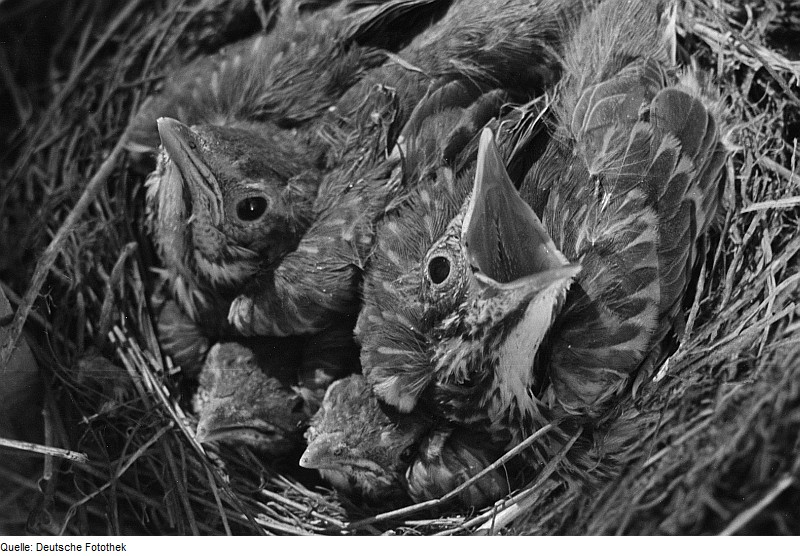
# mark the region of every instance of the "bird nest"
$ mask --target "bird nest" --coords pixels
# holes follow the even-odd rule
[[[800,31],[800,3],[768,0],[757,2],[694,0],[680,7],[680,45],[711,75],[730,110],[732,156],[728,163],[722,215],[711,238],[697,288],[689,295],[686,330],[679,347],[652,381],[620,401],[619,414],[642,431],[622,458],[618,475],[599,487],[588,488],[558,473],[568,460],[570,443],[529,485],[490,507],[466,513],[449,510],[446,499],[389,511],[360,506],[324,487],[312,475],[302,475],[293,460],[269,462],[244,448],[204,448],[193,439],[194,421],[169,363],[160,353],[148,300],[155,257],[143,231],[144,177],[133,169],[122,146],[124,129],[144,98],[171,68],[267,26],[271,4],[240,0],[87,3],[71,0],[2,5],[0,24],[5,41],[0,53],[6,111],[0,123],[8,133],[0,170],[0,279],[17,317],[3,321],[3,358],[23,323],[45,384],[43,441],[33,445],[15,444],[0,470],[10,486],[0,503],[6,510],[0,531],[79,534],[416,534],[486,532],[529,534],[609,534],[800,533],[800,311],[797,306],[800,277],[800,174],[796,173],[800,112],[800,61],[793,39]]]

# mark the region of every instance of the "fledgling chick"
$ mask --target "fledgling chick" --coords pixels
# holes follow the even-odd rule
[[[430,425],[427,420],[409,416],[387,414],[371,392],[371,388],[362,375],[352,375],[335,382],[329,387],[319,411],[313,418],[305,436],[309,444],[299,463],[301,467],[318,470],[323,479],[340,491],[361,497],[373,503],[392,504],[404,500],[403,474],[415,452],[417,443]]]
[[[379,398],[402,411],[411,411],[422,398],[454,423],[480,428],[498,442],[519,443],[557,415],[570,415],[597,424],[637,375],[647,375],[659,359],[664,340],[680,328],[681,307],[698,254],[697,242],[708,230],[719,202],[721,170],[726,156],[715,105],[691,77],[674,74],[675,8],[671,2],[608,0],[584,18],[565,48],[565,76],[555,91],[553,139],[527,175],[518,193],[489,130],[483,130],[474,167],[440,170],[438,183],[422,184],[409,198],[408,211],[386,220],[380,231],[358,326],[364,371]],[[533,448],[548,458],[564,438],[546,437]]]
[[[198,416],[196,439],[202,443],[218,441],[233,445],[244,444],[270,456],[284,456],[299,446],[309,417],[303,397],[289,386],[295,367],[286,364],[280,345],[271,353],[257,354],[251,349],[239,343],[229,342],[214,345],[210,350],[199,379],[199,388],[193,400],[193,407]]]
[[[164,266],[162,291],[157,292],[158,329],[164,350],[190,375],[199,371],[208,345],[235,332],[225,321],[233,292],[266,265],[272,264],[296,245],[311,220],[311,204],[317,190],[318,176],[303,169],[308,161],[303,154],[260,134],[258,123],[238,128],[203,125],[190,128],[171,118],[160,118],[158,127],[163,145],[157,168],[148,179],[148,226]]]
[[[465,429],[437,428],[428,416],[420,411],[409,414],[401,414],[379,402],[363,375],[352,375],[332,384],[327,392],[321,409],[313,419],[306,435],[308,446],[300,461],[302,467],[318,469],[322,478],[340,491],[361,497],[372,503],[384,505],[399,505],[407,496],[417,502],[442,497],[481,471],[502,454],[485,436]],[[458,508],[483,507],[507,494],[509,483],[502,470],[493,470],[461,493],[452,502]]]
[[[295,248],[315,216],[314,200],[319,186],[326,145],[316,139],[318,119],[329,116],[329,108],[370,68],[385,61],[386,55],[368,44],[377,38],[383,27],[417,9],[426,12],[433,1],[394,0],[361,9],[359,3],[333,2],[312,16],[291,0],[282,4],[279,20],[270,34],[237,44],[216,56],[194,62],[167,83],[163,92],[147,101],[128,129],[130,150],[149,151],[161,144],[156,170],[147,178],[148,228],[161,257],[168,296],[177,306],[169,306],[159,329],[164,348],[189,375],[197,372],[209,343],[237,334],[226,319],[231,301],[257,273],[271,273],[280,259]]]

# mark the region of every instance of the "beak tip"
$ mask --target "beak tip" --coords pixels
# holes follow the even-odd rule
[[[480,139],[479,143],[481,148],[486,148],[490,142],[494,139],[494,135],[491,129],[487,127],[484,127],[481,133]]]
[[[156,119],[157,126],[160,128],[166,126],[177,124],[182,125],[179,121],[173,118],[161,116]]]
[[[156,122],[159,135],[162,142],[165,146],[169,146],[176,142],[185,142],[190,134],[189,132],[189,128],[179,121],[175,119],[167,117],[159,117]]]
[[[156,121],[157,126],[159,134],[163,134],[173,121],[175,121],[170,118],[164,117],[159,117]]]
[[[299,462],[299,466],[308,469],[312,469],[317,468],[310,453],[309,452],[309,448],[307,448],[300,458]]]

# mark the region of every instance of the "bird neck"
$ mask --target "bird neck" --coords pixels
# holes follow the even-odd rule
[[[489,416],[489,428],[503,434],[508,432],[507,423],[527,424],[540,421],[542,410],[535,393],[543,379],[536,369],[541,347],[564,300],[566,286],[550,288],[499,322],[489,326],[495,309],[492,303],[478,301],[473,310],[446,320],[442,325],[449,328],[450,334],[443,335],[434,347],[433,361],[440,387],[465,403],[452,404],[452,418],[465,423],[485,420]],[[469,411],[462,411],[461,405],[468,407]]]
[[[563,301],[564,292],[559,289],[552,288],[533,300],[527,306],[519,315],[517,320],[502,330],[495,343],[492,371],[492,380],[494,387],[482,402],[488,406],[490,414],[519,425],[526,425],[539,420],[542,413],[540,400],[535,395],[544,379],[538,367],[541,349],[555,317],[556,309],[560,307]]]

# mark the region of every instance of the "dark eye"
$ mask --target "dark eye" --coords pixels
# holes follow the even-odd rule
[[[248,198],[241,200],[236,207],[237,216],[244,221],[252,221],[261,217],[266,211],[268,204],[267,200],[262,197],[248,197]]]
[[[428,271],[431,281],[436,285],[443,283],[450,276],[450,262],[446,257],[440,256],[436,256],[431,259],[428,264]]]

